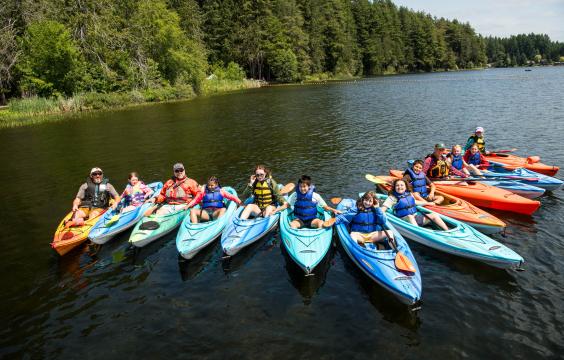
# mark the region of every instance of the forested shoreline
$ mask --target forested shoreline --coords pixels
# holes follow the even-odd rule
[[[0,104],[10,103],[11,112],[30,113],[76,111],[155,101],[183,99],[219,91],[261,86],[245,78],[273,82],[294,82],[365,76],[479,68],[493,62],[494,66],[508,66],[558,62],[564,54],[563,44],[553,42],[545,35],[521,35],[507,39],[481,37],[470,25],[397,6],[391,0],[211,0],[207,1],[185,0],[73,0],[13,0],[0,9]]]

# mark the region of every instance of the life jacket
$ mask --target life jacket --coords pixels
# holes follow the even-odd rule
[[[416,207],[415,200],[411,193],[407,191],[401,195],[394,191],[393,194],[397,199],[397,203],[393,207],[394,215],[400,218],[417,213]]]
[[[351,232],[370,233],[376,231],[381,231],[385,222],[384,216],[381,210],[378,212],[374,206],[363,211],[358,211],[354,216],[351,221]]]
[[[101,183],[97,184],[92,181],[91,178],[87,178],[86,182],[87,186],[85,193],[84,199],[81,200],[81,207],[98,208],[107,208],[109,205],[109,198],[108,194],[107,185],[109,181],[106,178],[102,179]]]
[[[481,164],[481,154],[478,152],[477,152],[474,154],[469,153],[468,156],[468,164],[476,165],[477,166]]]
[[[452,164],[452,166],[458,170],[462,170],[463,166],[463,158],[461,154],[460,154],[456,156],[451,154]]]
[[[315,187],[311,185],[307,193],[303,194],[298,190],[296,193],[296,201],[294,205],[293,211],[295,216],[302,221],[309,221],[315,219],[317,216],[317,204],[312,200],[313,194]]]
[[[267,180],[261,181],[256,180],[253,184],[253,189],[254,203],[259,206],[260,209],[263,210],[270,205],[275,204],[275,198],[274,191],[272,187],[272,183],[270,178],[265,179]]]
[[[485,139],[482,137],[478,137],[477,135],[473,135],[469,137],[469,141],[471,138],[473,141],[473,143],[477,145],[479,150],[481,153],[485,153],[485,145],[486,147]]]
[[[141,181],[139,187],[134,187],[129,184],[126,186],[124,198],[124,202],[125,206],[133,205],[136,206],[139,204],[143,203],[145,200],[145,193],[142,191],[140,185],[144,185]]]
[[[410,168],[409,168],[403,173],[408,173],[412,180],[411,181],[411,185],[413,189],[413,192],[418,192],[421,196],[425,198],[428,196],[427,187],[426,176],[422,171],[417,174]]]
[[[186,176],[183,180],[177,181],[177,177],[173,177],[165,183],[164,187],[166,187],[165,194],[167,204],[182,204],[187,203],[193,198],[191,190],[187,180],[189,179]]]
[[[441,155],[441,159],[436,159],[433,154],[429,156],[433,157],[432,158],[431,165],[428,170],[427,175],[431,178],[440,178],[447,177],[449,174],[449,166],[446,160]]]
[[[208,189],[206,184],[204,195],[202,201],[202,209],[211,208],[224,208],[224,198],[221,193],[221,188],[218,186],[212,191]]]

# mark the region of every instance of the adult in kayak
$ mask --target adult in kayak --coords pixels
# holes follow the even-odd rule
[[[482,127],[477,127],[474,134],[469,137],[467,141],[466,145],[464,149],[466,151],[470,149],[473,144],[479,145],[478,146],[479,151],[483,154],[486,155],[489,153],[486,151],[486,144],[484,136],[484,128]]]
[[[139,176],[137,172],[131,172],[128,177],[128,184],[124,190],[122,194],[124,206],[121,212],[125,212],[130,211],[140,206],[144,203],[146,199],[150,198],[153,194],[153,190],[142,181],[139,180]]]
[[[203,196],[198,184],[196,181],[186,176],[184,164],[180,163],[176,163],[173,167],[174,175],[164,185],[160,193],[157,197],[150,200],[158,204],[162,204],[173,205],[166,207],[161,207],[157,209],[157,215],[164,215],[168,213],[172,213],[178,211],[180,207],[185,207],[189,208],[195,205],[196,202],[200,201]]]
[[[294,218],[290,223],[291,228],[298,229],[303,227],[310,228],[320,228],[324,227],[324,220],[318,218],[318,213],[317,208],[318,206],[329,212],[336,214],[340,214],[341,212],[333,208],[329,207],[322,197],[317,193],[315,191],[315,186],[313,185],[310,177],[306,175],[302,175],[298,182],[298,191],[294,192],[288,199],[288,200],[281,208],[282,210],[292,205]]]
[[[276,207],[279,205],[283,205],[287,202],[280,193],[278,188],[278,184],[272,177],[270,170],[263,165],[257,165],[248,185],[242,195],[253,195],[253,202],[245,206],[245,208],[241,214],[240,219],[246,220],[251,216],[260,216],[267,217],[284,209]]]
[[[98,166],[91,169],[90,174],[85,183],[81,185],[73,202],[72,206],[72,210],[74,214],[70,221],[65,224],[65,227],[75,226],[79,226],[83,225],[86,219],[94,218],[109,207],[111,197],[114,201],[112,208],[115,209],[120,201],[120,196],[106,178],[103,177],[103,172]]]
[[[221,188],[218,178],[212,175],[208,180],[206,185],[202,189],[202,193],[203,195],[200,201],[198,201],[193,205],[201,204],[201,208],[198,209],[194,208],[190,210],[190,220],[192,224],[196,224],[201,221],[204,222],[217,219],[225,214],[226,210],[224,199],[234,201],[237,205],[241,205],[241,200],[235,195],[233,195]]]
[[[461,177],[468,177],[465,173],[454,168],[449,162],[446,157],[446,152],[445,154],[446,146],[442,143],[437,143],[434,148],[434,152],[426,157],[424,162],[423,169],[424,174],[428,176],[431,179],[442,179],[447,178],[451,175],[455,175]]]
[[[470,147],[470,149],[466,151],[463,158],[465,162],[477,169],[487,170],[490,165],[483,154],[479,151],[479,147],[476,143]]]
[[[384,202],[382,206],[382,211],[386,211],[388,209],[392,209],[395,216],[408,222],[416,226],[424,226],[428,224],[432,221],[445,231],[449,229],[447,226],[437,213],[427,213],[425,214],[418,212],[416,206],[434,205],[432,202],[417,200],[414,197],[407,189],[406,182],[402,179],[398,179],[393,182],[393,186],[388,197]]]
[[[408,190],[412,192],[416,199],[432,202],[439,204],[444,201],[444,197],[435,195],[435,186],[423,171],[423,166],[424,164],[422,160],[415,160],[411,168],[405,170],[403,178],[408,186]]]
[[[472,164],[468,164],[462,154],[462,149],[461,145],[454,145],[451,150],[451,152],[447,155],[447,159],[452,167],[458,170],[463,172],[467,175],[473,174],[481,177],[482,173],[476,166]]]

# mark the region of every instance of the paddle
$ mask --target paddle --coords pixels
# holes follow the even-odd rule
[[[151,207],[145,211],[144,216],[149,216],[153,214],[158,208],[162,207],[165,203],[163,202],[158,204],[157,204]]]
[[[490,154],[505,153],[509,153],[514,152],[519,149],[515,148],[511,148],[513,149],[507,149],[497,150],[489,151]]]
[[[366,174],[365,176],[366,180],[367,180],[374,183],[379,184],[385,185],[389,185],[390,184],[386,181],[376,176],[370,174]]]
[[[508,180],[516,180],[533,181],[537,181],[540,179],[538,178],[526,178],[515,176],[491,176],[489,177],[484,178],[478,177],[471,177],[463,178],[459,177],[447,179],[437,179],[432,181],[436,181],[440,182],[449,181],[454,181],[459,182],[470,181],[485,182],[489,181]]]
[[[281,195],[285,195],[289,193],[295,189],[295,184],[290,182],[291,183],[288,183],[280,189],[279,194]]]

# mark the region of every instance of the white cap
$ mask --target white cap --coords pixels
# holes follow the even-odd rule
[[[90,174],[91,175],[95,172],[99,172],[103,173],[102,169],[98,167],[95,167],[91,169]]]
[[[482,127],[477,127],[475,131],[476,133],[478,132],[482,132],[482,133],[484,132],[484,128]]]

